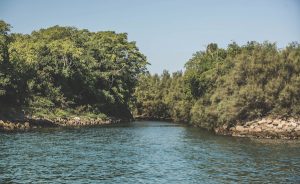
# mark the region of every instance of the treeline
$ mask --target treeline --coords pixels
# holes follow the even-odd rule
[[[296,43],[291,43],[283,49],[278,49],[276,44],[266,42],[262,43],[250,42],[242,46],[232,43],[225,49],[219,47],[213,43],[208,45],[206,50],[195,53],[191,59],[186,63],[184,72],[177,72],[170,74],[165,70],[162,75],[150,75],[146,69],[147,62],[145,57],[138,49],[135,42],[129,42],[125,33],[105,32],[91,32],[85,29],[81,30],[71,27],[64,27],[56,26],[26,34],[10,33],[10,25],[0,20],[0,119],[16,118],[21,116],[38,117],[66,117],[74,115],[78,116],[99,117],[109,116],[125,119],[131,119],[133,114],[137,117],[170,120],[189,123],[200,127],[211,128],[226,124],[230,125],[266,116],[300,117],[300,45]]]
[[[278,49],[276,44],[267,42],[262,43],[252,42],[248,42],[246,45],[240,46],[235,43],[230,43],[226,49],[218,48],[217,44],[212,43],[208,45],[206,50],[195,53],[191,59],[185,64],[185,72],[176,72],[171,75],[165,70],[162,75],[156,75],[145,74],[140,77],[138,86],[135,91],[135,101],[133,108],[135,116],[139,117],[159,119],[169,119],[182,122],[188,122],[196,126],[207,128],[217,127],[225,124],[231,126],[235,125],[238,122],[243,122],[267,116],[294,117],[300,117],[300,45],[297,43],[292,43],[283,49]]]
[[[22,116],[50,117],[76,115],[83,115],[96,117],[111,116],[121,118],[131,118],[131,113],[129,107],[129,101],[131,100],[133,91],[136,85],[138,75],[145,72],[147,63],[145,56],[138,49],[135,42],[129,42],[126,33],[122,33],[118,34],[110,31],[104,32],[91,32],[85,29],[81,30],[71,27],[64,27],[56,26],[32,32],[31,34],[20,34],[10,33],[10,25],[3,21],[0,21],[0,118],[14,118]]]
[[[190,117],[189,116],[190,109],[192,105],[192,100],[191,95],[186,95],[188,94],[187,87],[184,80],[183,74],[181,71],[173,73],[172,75],[166,70],[160,75],[156,74],[152,75],[148,73],[141,75],[139,79],[139,82],[135,90],[133,103],[132,107],[132,111],[135,117],[140,118],[146,119],[169,120],[185,122],[189,122]]]

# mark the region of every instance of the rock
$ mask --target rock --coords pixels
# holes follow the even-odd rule
[[[261,120],[256,123],[259,125],[266,123],[264,120]]]
[[[229,132],[227,128],[227,133],[232,135],[233,136],[246,137],[267,138],[271,138],[292,139],[298,139],[300,135],[300,121],[292,119],[293,120],[287,119],[279,119],[263,118],[263,119],[252,121],[247,122],[243,125],[239,124],[234,127],[229,128]],[[218,127],[220,128],[215,130],[215,131],[221,134],[225,135],[226,131],[223,131],[222,127]]]
[[[255,120],[253,121],[247,122],[245,125],[249,127],[249,126],[253,125],[257,125],[257,122],[259,122]]]
[[[283,124],[281,123],[279,124],[278,124],[277,128],[280,129],[284,128],[283,127]]]
[[[245,130],[246,129],[242,126],[239,125],[235,127],[236,131],[240,131],[241,132]]]
[[[254,127],[252,130],[252,132],[262,132],[262,129],[259,127]]]
[[[76,121],[80,121],[81,120],[80,117],[74,117],[73,119]]]
[[[294,122],[297,121],[293,118],[290,118],[289,117],[288,122]]]
[[[25,129],[25,126],[21,124],[20,128],[18,129],[23,130]]]
[[[295,128],[290,127],[286,127],[283,129],[287,132],[293,132],[291,131]]]
[[[276,120],[266,119],[263,121],[268,124],[272,124],[275,120],[276,123]]]
[[[25,129],[31,128],[30,127],[30,126],[29,122],[25,122],[24,125]]]
[[[22,128],[22,124],[18,123],[17,122],[16,126],[19,130],[20,129]]]
[[[273,130],[277,133],[281,133],[286,131],[285,130],[279,129],[277,129]]]
[[[275,122],[274,120],[272,124],[275,126],[277,126],[281,125],[286,124],[286,121],[283,121],[279,119],[276,119]]]

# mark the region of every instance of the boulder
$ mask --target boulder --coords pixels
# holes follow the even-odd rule
[[[268,122],[265,122],[267,121],[261,120],[256,123],[259,125],[264,124]]]
[[[235,130],[241,132],[245,130],[246,129],[242,126],[238,125],[235,127]]]
[[[267,124],[270,124],[278,122],[279,121],[268,119],[266,121]]]
[[[282,133],[286,131],[282,129],[281,129],[275,129],[274,131],[277,133]]]
[[[257,132],[255,133],[259,132],[262,132],[262,129],[259,127],[254,127],[252,130],[252,132]]]
[[[80,117],[74,117],[73,119],[76,121],[80,121],[81,120]]]
[[[280,129],[284,128],[283,127],[283,124],[281,123],[279,124],[278,124],[277,128]]]
[[[30,127],[30,126],[29,122],[25,122],[24,125],[25,129],[31,128]]]
[[[293,132],[291,131],[295,128],[286,126],[285,128],[284,126],[284,130],[287,132]]]

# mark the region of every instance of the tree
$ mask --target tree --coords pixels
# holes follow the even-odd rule
[[[34,31],[30,35],[16,34],[9,34],[9,25],[2,21],[1,24],[1,86],[1,106],[7,110],[5,103],[13,107],[20,107],[27,115],[34,116],[46,116],[51,112],[55,115],[55,111],[74,111],[74,109],[79,109],[97,114],[102,113],[111,116],[130,119],[129,103],[132,97],[133,90],[137,83],[138,75],[145,72],[147,63],[146,58],[139,50],[134,42],[129,42],[126,33],[104,32],[91,32],[87,30],[79,30],[73,27],[67,27],[55,26],[45,29]]]

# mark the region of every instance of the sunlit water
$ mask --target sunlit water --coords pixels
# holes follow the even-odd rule
[[[167,122],[137,122],[115,126],[66,129],[45,129],[22,133],[0,133],[0,183],[134,183],[237,183],[300,183],[300,141],[257,140],[213,135],[212,133]]]

